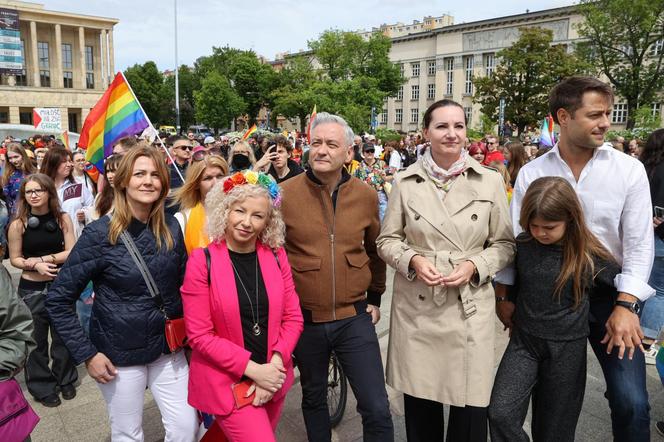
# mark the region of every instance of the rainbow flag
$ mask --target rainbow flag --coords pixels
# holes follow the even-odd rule
[[[552,147],[556,144],[555,135],[553,131],[554,123],[552,116],[548,114],[548,116],[544,118],[541,128],[540,134],[540,138],[539,142],[540,146]]]
[[[242,137],[242,139],[243,141],[248,139],[251,135],[257,131],[257,127],[255,123],[254,125],[249,128]]]
[[[68,132],[66,130],[61,133],[60,138],[62,141],[64,146],[67,150],[71,150]]]
[[[314,107],[310,116],[307,129],[307,142],[310,143],[311,141],[311,127],[312,123],[315,118],[317,113],[316,109],[316,105],[314,105]]]
[[[150,124],[140,105],[123,74],[119,72],[115,77],[113,81],[102,97],[91,110],[84,123],[78,145],[86,150],[86,160],[94,165],[99,171],[103,172],[104,159],[112,154],[113,145],[121,138],[142,132]]]

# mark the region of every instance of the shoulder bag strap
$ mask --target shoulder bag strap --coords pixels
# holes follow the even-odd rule
[[[161,310],[163,308],[163,301],[160,295],[159,290],[148,268],[129,233],[124,231],[119,235],[126,248],[142,275],[148,288],[150,294],[158,304]]]
[[[204,251],[206,259],[207,273],[207,279],[208,287],[210,287],[211,281],[211,255],[209,250],[207,246],[206,248],[205,246]]]

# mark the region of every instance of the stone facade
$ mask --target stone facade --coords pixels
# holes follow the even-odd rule
[[[8,0],[0,0],[0,8],[15,9],[19,12],[20,33],[24,57],[23,75],[0,75],[0,123],[21,124],[32,124],[32,107],[52,107],[61,109],[62,127],[78,133],[88,113],[104,92],[114,75],[113,27],[118,23],[117,19],[98,17],[45,10],[42,4]]]

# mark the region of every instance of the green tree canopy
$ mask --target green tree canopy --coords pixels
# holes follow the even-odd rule
[[[578,27],[579,34],[588,41],[578,49],[581,55],[609,79],[615,90],[627,103],[628,111],[627,129],[633,128],[636,120],[636,110],[643,106],[648,106],[655,101],[664,86],[664,68],[662,64],[664,36],[664,0],[581,0],[579,9],[585,20]],[[660,45],[657,52],[658,41]]]
[[[168,92],[164,84],[164,77],[153,61],[149,61],[141,65],[137,64],[128,68],[123,72],[141,105],[153,124],[157,125],[167,119],[169,111],[165,105],[168,101]]]
[[[474,99],[482,106],[481,111],[495,121],[498,119],[498,109],[501,96],[505,99],[505,120],[516,124],[520,132],[528,125],[537,125],[548,113],[548,94],[552,87],[565,77],[583,72],[586,66],[573,54],[569,54],[564,46],[552,45],[553,35],[551,30],[534,27],[525,27],[520,29],[520,37],[513,45],[498,52],[499,63],[492,75],[473,79],[476,90]]]
[[[216,130],[229,127],[233,118],[246,112],[247,105],[244,101],[231,86],[228,79],[216,71],[210,71],[202,81],[200,90],[194,92],[195,104],[195,114],[198,121],[203,123]]]
[[[279,75],[279,87],[273,94],[274,111],[287,117],[300,117],[301,130],[305,130],[306,118],[315,104],[318,110],[341,114],[355,131],[362,131],[369,128],[372,107],[381,108],[385,98],[396,93],[399,87],[404,81],[397,66],[388,59],[392,40],[378,32],[368,39],[351,32],[327,30],[316,40],[308,42],[313,54],[290,58],[286,67]]]

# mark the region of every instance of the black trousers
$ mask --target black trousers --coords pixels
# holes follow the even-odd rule
[[[404,394],[404,401],[406,432],[408,442],[441,442],[445,440],[444,417],[444,405],[441,403]],[[446,442],[487,442],[487,408],[470,406],[462,407],[450,406],[449,421]]]
[[[364,442],[389,442],[394,440],[394,432],[386,389],[378,339],[369,314],[363,312],[351,318],[325,323],[316,323],[306,322],[295,351],[302,389],[302,408],[308,440],[329,442],[331,438],[331,431],[327,401],[328,371],[330,352],[334,351],[348,379],[351,388],[357,400],[357,409],[362,418]]]
[[[52,326],[45,308],[44,300],[50,284],[46,284],[44,288],[40,290],[22,288],[19,286],[18,293],[29,308],[32,314],[34,326],[33,338],[35,339],[37,346],[28,357],[25,369],[25,377],[28,390],[38,401],[52,394],[57,394],[58,387],[68,385],[77,382],[78,376],[75,364],[62,340]],[[51,335],[51,344],[49,349],[49,330]],[[52,363],[49,368],[49,353]]]
[[[523,427],[532,393],[532,439],[537,442],[573,442],[575,438],[575,431],[583,403],[586,382],[587,342],[585,338],[568,341],[548,341],[515,329],[500,364],[493,387],[489,413],[491,440],[495,442],[523,442],[530,441]]]

